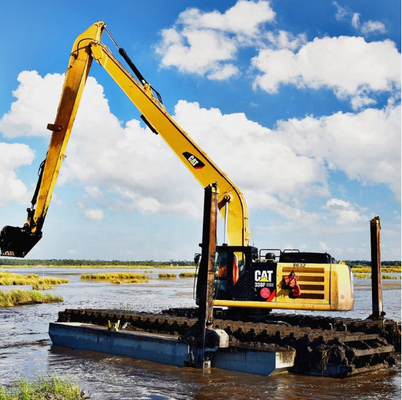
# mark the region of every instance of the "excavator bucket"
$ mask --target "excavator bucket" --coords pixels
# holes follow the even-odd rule
[[[42,236],[42,232],[36,233],[31,233],[23,228],[9,226],[5,226],[0,233],[0,242],[1,254],[2,256],[19,257],[23,258],[36,244],[40,240]]]

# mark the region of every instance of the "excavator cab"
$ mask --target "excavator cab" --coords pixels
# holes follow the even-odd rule
[[[249,267],[253,258],[257,257],[258,251],[255,247],[249,246],[230,246],[224,245],[217,247],[217,254],[215,268],[215,274],[214,295],[215,299],[234,299],[249,298],[250,294],[249,279]]]
[[[32,233],[29,231],[28,226],[24,226],[23,228],[10,226],[4,226],[0,233],[0,242],[1,254],[2,256],[19,257],[24,257],[36,244],[42,237],[42,232],[38,232]]]

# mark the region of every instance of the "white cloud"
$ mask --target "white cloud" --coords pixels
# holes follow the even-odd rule
[[[309,199],[323,203],[331,196],[328,175],[329,170],[343,171],[350,178],[366,184],[386,184],[398,195],[400,187],[400,106],[389,105],[385,110],[368,109],[356,114],[339,113],[321,118],[308,117],[279,122],[277,129],[269,129],[249,120],[244,113],[224,114],[217,108],[205,109],[194,103],[179,101],[175,108],[175,119],[244,192],[250,208],[270,210],[289,219],[306,224],[319,220],[319,214],[308,210]],[[93,78],[89,78],[78,113],[58,184],[73,184],[75,189],[80,188],[86,192],[81,205],[88,218],[101,219],[107,211],[122,212],[137,210],[142,213],[174,213],[199,218],[202,201],[202,189],[160,137],[151,133],[134,119],[123,126],[110,111],[101,86]],[[18,131],[20,125],[13,126],[11,121],[17,121],[29,126],[35,108],[44,92],[51,75],[39,79],[20,82],[19,93],[35,92],[36,96],[18,98],[8,117],[6,127],[19,135],[26,134],[25,130]],[[4,148],[11,157],[0,160],[1,169],[6,174],[14,173],[13,179],[18,183],[15,169],[32,161],[33,154],[25,144],[20,148]],[[342,221],[355,216],[350,208],[342,214]],[[334,203],[327,203],[323,210],[334,215]],[[200,193],[191,197],[188,193]],[[31,90],[30,85],[35,85],[35,90]]]
[[[382,110],[374,109],[368,109],[356,114],[340,112],[332,115],[319,118],[309,117],[299,120],[294,118],[287,121],[283,121],[278,124],[278,131],[282,132],[281,137],[296,151],[310,157],[324,159],[330,169],[345,172],[350,179],[358,180],[364,184],[387,184],[398,199],[400,198],[401,180],[401,138],[400,134],[401,106],[399,105],[394,107],[390,106]]]
[[[351,23],[352,25],[355,29],[359,29],[360,23],[360,14],[358,13],[354,13],[352,17]]]
[[[225,68],[226,64],[221,62],[233,60],[237,49],[234,42],[220,33],[210,30],[197,30],[187,29],[183,34],[188,45],[185,44],[183,36],[179,36],[179,42],[170,42],[167,49],[164,51],[163,62],[165,66],[177,66],[181,72],[188,72],[202,75],[209,72],[217,73],[219,69]],[[171,40],[170,38],[178,36],[170,31],[164,32],[164,39],[165,43]],[[236,69],[231,72],[235,75],[237,71]],[[162,51],[159,48],[158,52]]]
[[[94,220],[103,220],[104,214],[102,210],[98,209],[85,209],[84,212],[84,214],[87,219]]]
[[[26,144],[14,143],[12,144],[0,142],[0,194],[0,206],[10,203],[26,204],[28,201],[29,194],[26,186],[20,178],[18,178],[17,172],[20,167],[31,164],[34,158],[34,153]]]
[[[102,190],[99,187],[95,186],[87,186],[85,189],[85,190],[91,199],[100,200],[104,198]]]
[[[300,34],[295,37],[292,33],[280,30],[276,32],[269,31],[266,35],[268,40],[275,48],[280,49],[286,49],[295,50],[299,48],[307,42],[307,34]]]
[[[217,11],[209,12],[204,13],[197,9],[193,8],[185,11],[179,15],[179,22],[184,25],[190,25],[196,28],[204,29],[204,28],[230,32],[234,33],[239,36],[249,37],[255,37],[259,34],[261,24],[274,21],[275,17],[275,13],[271,7],[269,1],[251,1],[239,0],[235,5],[222,14]]]
[[[297,154],[288,144],[283,142],[275,132],[247,119],[244,113],[223,115],[218,109],[200,109],[199,104],[180,101],[175,108],[175,118],[191,135],[194,139],[237,185],[250,195],[246,196],[249,203],[255,207],[268,208],[270,203],[269,196],[274,193],[278,196],[286,196],[295,192],[319,196],[327,194],[326,179],[326,173],[323,163],[301,154]]]
[[[18,88],[13,92],[13,96],[19,100],[11,104],[11,110],[0,119],[0,131],[5,137],[10,138],[21,136],[38,136],[49,137],[50,133],[46,128],[47,123],[53,122],[59,100],[60,94],[64,79],[63,75],[57,74],[48,74],[44,79],[39,75],[37,71],[24,71],[19,74],[17,79],[19,83]]]
[[[254,68],[261,73],[254,80],[254,88],[258,87],[270,93],[276,93],[281,84],[290,84],[298,87],[315,89],[326,88],[332,89],[339,99],[349,99],[355,107],[372,104],[374,100],[374,94],[381,92],[388,92],[395,96],[399,95],[400,83],[400,55],[394,43],[388,40],[381,42],[366,42],[362,37],[325,37],[317,38],[301,47],[299,51],[295,53],[288,49],[273,50],[269,49],[262,50],[252,61]]]
[[[182,215],[199,216],[198,203],[189,208],[186,198],[186,185],[175,190],[176,179],[196,185],[160,137],[156,136],[140,125],[139,121],[130,121],[123,127],[115,116],[111,113],[102,88],[93,78],[89,77],[85,88],[72,133],[58,181],[58,185],[73,183],[75,189],[83,187],[90,199],[98,201],[102,207],[117,210],[121,204],[141,212],[168,212],[172,210]],[[15,92],[16,100],[11,106],[11,110],[0,119],[0,126],[5,137],[42,136],[44,131],[49,138],[50,132],[42,128],[54,120],[64,77],[58,74],[39,76],[36,71],[25,71],[19,78],[19,86]],[[27,145],[2,143],[0,148],[2,155],[0,162],[0,189],[2,190],[1,205],[11,201],[26,202],[30,195],[21,179],[17,175],[17,169],[32,162],[34,154]],[[52,105],[53,114],[49,116],[49,111],[42,103],[47,104],[47,98],[55,99]],[[156,207],[160,200],[164,203],[163,207]],[[171,164],[178,172],[172,173]],[[83,208],[93,208],[82,204]]]
[[[337,2],[333,2],[333,3],[337,10],[335,17],[337,21],[347,21],[351,23],[352,27],[362,34],[366,36],[373,34],[383,34],[387,32],[385,25],[379,21],[373,21],[371,20],[361,23],[361,14],[353,11],[348,7],[340,6]]]
[[[382,22],[376,21],[371,21],[371,20],[362,24],[361,28],[361,32],[365,35],[372,33],[386,33],[386,29],[384,24]]]
[[[350,11],[345,7],[340,6],[337,2],[333,2],[334,6],[336,7],[337,11],[335,16],[336,20],[340,21],[344,19],[349,13]]]
[[[384,24],[382,22],[378,21],[374,21],[370,20],[362,24],[360,21],[360,14],[356,13],[355,13],[352,18],[352,22],[351,22],[353,27],[364,35],[367,36],[370,34],[382,34],[386,33],[386,29]]]
[[[212,80],[222,80],[238,75],[238,69],[233,63],[240,47],[249,45],[260,38],[262,33],[261,28],[262,24],[274,21],[275,15],[268,1],[246,1],[240,0],[223,14],[217,11],[205,12],[195,8],[188,9],[180,14],[173,28],[164,29],[161,33],[162,38],[156,49],[157,53],[161,55],[162,65],[166,67],[177,67],[181,72],[205,75]]]
[[[367,212],[367,209],[362,209],[359,205],[350,203],[351,202],[335,198],[331,198],[333,199],[328,200],[323,208],[324,209],[329,211],[332,218],[331,223],[337,225],[355,226],[358,223],[367,221],[368,219],[364,212]]]

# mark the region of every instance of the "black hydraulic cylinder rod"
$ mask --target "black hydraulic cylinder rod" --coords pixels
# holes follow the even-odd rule
[[[148,84],[152,90],[156,95],[160,103],[163,104],[163,101],[161,96],[159,92],[149,84],[135,65],[130,58],[124,49],[124,48],[119,47],[118,50],[120,54],[124,59],[132,70],[136,76],[139,81],[140,81],[142,85],[144,85]]]
[[[130,67],[135,74],[139,80],[143,85],[147,83],[148,83],[145,79],[141,73],[129,57],[124,49],[120,47],[118,50],[120,54],[124,59]]]

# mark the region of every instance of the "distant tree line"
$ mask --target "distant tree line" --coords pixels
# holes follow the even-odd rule
[[[348,265],[352,267],[360,265],[361,266],[371,266],[371,261],[363,260],[356,260],[354,261],[348,260],[343,261]],[[401,266],[401,261],[381,261],[381,266],[386,267],[397,266]]]
[[[0,258],[0,265],[11,266],[21,265],[22,266],[43,265],[50,266],[48,265],[57,266],[105,266],[109,265],[128,266],[138,266],[136,265],[145,266],[156,266],[160,265],[173,266],[191,266],[195,265],[193,261],[180,260],[160,261],[149,260],[141,261],[129,261],[113,260],[109,261],[105,260],[93,260],[59,259],[24,259],[4,258]]]

